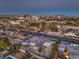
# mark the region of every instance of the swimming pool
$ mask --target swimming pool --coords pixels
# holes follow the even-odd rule
[[[10,55],[8,55],[8,56],[3,59],[16,59],[16,58]]]
[[[6,57],[8,58],[4,58],[7,59],[14,59],[10,57]]]

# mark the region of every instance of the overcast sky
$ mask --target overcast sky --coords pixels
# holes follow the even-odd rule
[[[17,15],[21,14],[19,15],[24,14],[38,15],[51,15],[58,14],[71,15],[75,15],[73,16],[78,15],[79,17],[79,0],[0,0],[0,14],[12,14]]]

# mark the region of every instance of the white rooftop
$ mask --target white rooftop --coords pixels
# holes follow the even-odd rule
[[[51,45],[51,43],[47,42],[46,41],[43,45],[43,46],[50,47]]]
[[[28,45],[35,46],[36,44],[37,43],[29,42],[31,43],[23,42],[20,44],[24,45]]]
[[[65,35],[72,36],[76,36],[75,33],[70,33],[72,32],[64,34]]]
[[[30,42],[29,44],[33,46],[37,45],[35,44],[37,43]]]
[[[26,51],[22,49],[20,49],[21,52],[26,53]]]
[[[20,44],[24,45],[28,45],[28,43],[27,42],[23,42]]]

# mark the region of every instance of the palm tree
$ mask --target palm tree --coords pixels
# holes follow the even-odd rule
[[[53,44],[52,45],[52,58],[55,57],[55,56],[58,51],[59,45],[58,47],[58,42],[57,42]]]
[[[20,48],[20,44],[16,44],[13,46],[15,51],[16,53]]]

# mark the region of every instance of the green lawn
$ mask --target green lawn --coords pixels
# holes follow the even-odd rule
[[[6,45],[5,44],[3,41],[0,41],[0,48],[5,48]]]

